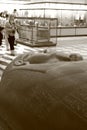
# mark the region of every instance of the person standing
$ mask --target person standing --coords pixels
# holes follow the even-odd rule
[[[5,30],[8,41],[10,45],[11,55],[15,55],[14,51],[14,47],[15,37],[15,31],[16,29],[14,21],[14,17],[15,16],[11,15],[10,14],[9,19],[6,24],[5,26]]]
[[[3,33],[3,29],[4,29],[3,25],[3,21],[2,18],[3,20],[2,15],[3,13],[1,11],[0,16],[0,47],[2,45]]]
[[[8,36],[6,32],[6,30],[4,30],[5,41],[6,45],[6,49],[8,52],[9,48]],[[9,23],[9,16],[10,15],[6,14],[6,17],[5,26],[8,21]]]
[[[2,45],[3,33],[2,32],[4,28],[2,27],[0,27],[0,47]]]
[[[18,17],[18,13],[16,9],[14,9],[12,15],[14,15],[15,18]]]

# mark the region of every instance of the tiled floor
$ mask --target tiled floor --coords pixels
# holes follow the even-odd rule
[[[78,53],[82,55],[84,59],[87,59],[87,37],[66,37],[62,38],[58,38],[57,41],[57,46],[52,48],[52,50],[55,50],[59,52],[59,51],[63,51],[65,53]]]
[[[46,49],[49,51],[47,52],[52,51],[62,52],[67,54],[74,53],[78,53],[82,55],[83,57],[83,59],[87,59],[87,37],[64,37],[62,38],[57,38],[57,45],[52,47],[38,47],[40,48],[34,47],[34,48],[19,44],[18,43],[16,47],[15,45],[15,51],[16,55],[14,56],[9,55],[10,53],[10,51],[6,51],[6,46],[4,41],[3,39],[3,43],[1,47],[0,48],[0,78],[2,74],[7,65],[17,56],[20,54],[22,54],[26,52],[30,52],[33,51],[31,52],[40,51],[38,50],[43,51],[45,49]],[[52,39],[52,41],[55,41],[55,39]]]

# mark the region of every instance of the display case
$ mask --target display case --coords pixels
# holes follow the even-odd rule
[[[45,18],[43,19],[48,18],[57,18],[58,21],[57,26],[57,37],[68,36],[86,36],[87,34],[87,4],[83,3],[73,3],[55,2],[51,2],[45,1],[47,2],[34,2],[27,4],[24,8],[20,9],[21,15],[23,17],[34,17]],[[55,29],[55,23],[53,20],[51,23],[52,30],[51,28],[50,32],[50,36],[52,37],[56,36]]]
[[[33,47],[46,46],[54,46],[57,44],[57,28],[56,30],[57,24],[56,26],[57,22],[57,19],[55,18],[44,18],[46,19],[42,18],[28,17],[24,18],[26,17],[16,17],[16,18],[20,23],[18,30],[19,34],[19,39],[16,40],[16,42],[20,42],[20,43],[28,45]],[[56,37],[55,38],[56,40],[52,41],[51,38],[50,34],[51,30],[51,21],[55,21],[55,33]]]
[[[54,18],[58,18],[58,26],[64,26],[66,27],[69,26],[67,27],[74,26],[72,27],[77,26],[83,26],[81,27],[86,26],[87,28],[87,4],[83,3],[85,4],[77,3],[72,3],[56,2],[32,2],[34,3],[30,3],[25,6],[25,8],[21,9],[20,10],[22,16],[33,17],[42,17],[47,18],[45,17]]]

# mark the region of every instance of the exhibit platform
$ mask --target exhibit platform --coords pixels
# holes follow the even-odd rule
[[[44,41],[40,42],[42,41],[36,42],[31,42],[24,40],[19,39],[15,41],[18,43],[20,43],[27,46],[34,47],[43,47],[56,46],[56,43],[49,41]]]

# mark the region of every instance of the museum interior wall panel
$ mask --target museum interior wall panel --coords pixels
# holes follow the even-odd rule
[[[82,4],[87,3],[87,0],[31,0],[31,2],[49,2],[47,1],[54,2],[58,2],[71,3],[84,3]]]
[[[87,28],[77,28],[76,31],[76,35],[87,35]]]
[[[64,28],[66,29],[62,28],[61,31],[61,36],[70,36],[73,35],[71,36],[75,35],[75,28]]]

